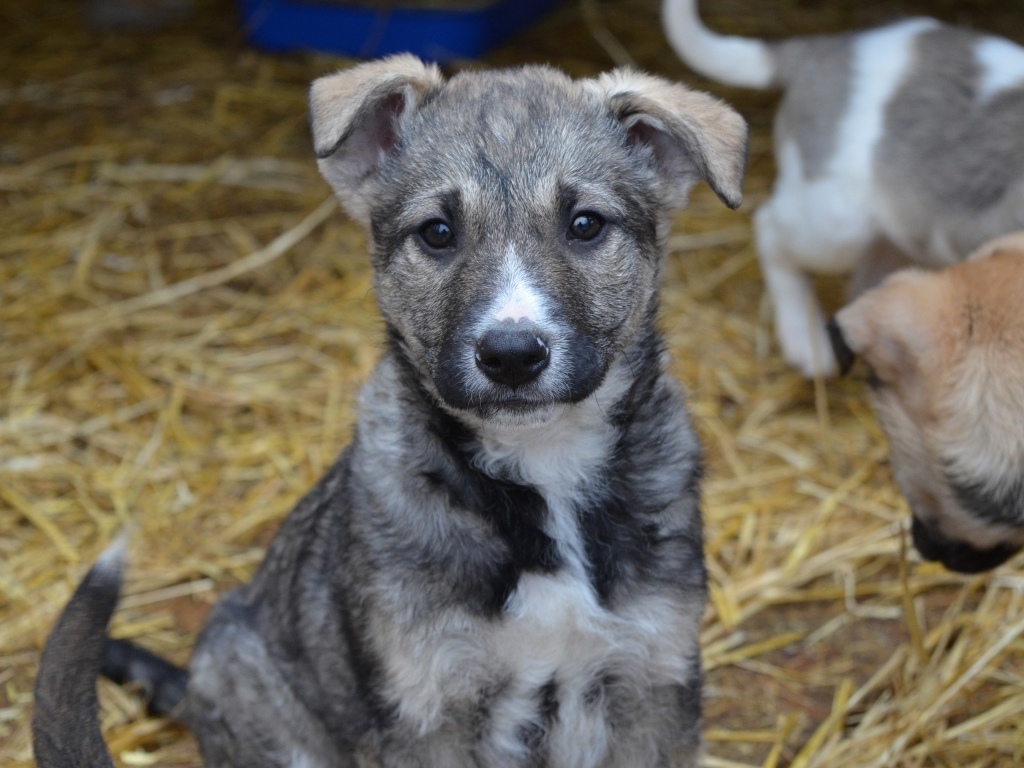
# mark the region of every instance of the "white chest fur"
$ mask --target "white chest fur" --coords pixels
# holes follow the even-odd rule
[[[500,690],[488,704],[487,724],[480,747],[497,764],[518,764],[531,749],[523,737],[524,727],[542,727],[549,765],[561,768],[587,768],[601,764],[611,747],[604,681],[615,680],[615,695],[634,695],[641,701],[652,686],[689,683],[698,649],[694,608],[668,596],[641,596],[611,610],[601,604],[590,581],[583,536],[574,503],[583,494],[614,447],[615,431],[606,423],[606,414],[625,388],[625,380],[612,372],[596,394],[545,426],[485,432],[480,463],[488,470],[509,472],[538,489],[548,505],[545,532],[556,542],[563,565],[555,574],[523,573],[501,616],[488,622],[455,613],[421,625],[413,633],[391,634],[392,647],[387,651],[391,692],[402,719],[424,735],[443,726],[447,705],[480,701],[481,687],[498,683]],[[553,691],[556,713],[545,722],[543,691]]]
[[[504,620],[488,639],[495,656],[512,674],[511,688],[493,713],[491,739],[496,748],[511,755],[525,748],[518,736],[521,725],[538,715],[538,691],[550,685],[557,701],[557,713],[546,736],[552,766],[593,766],[600,763],[609,749],[609,734],[603,687],[604,680],[613,679],[620,695],[625,688],[638,697],[652,685],[687,682],[696,648],[694,621],[678,606],[665,599],[650,598],[613,613],[599,605],[589,582],[567,569],[557,576],[525,575],[511,599]]]
[[[547,504],[546,532],[556,543],[564,565],[555,575],[524,574],[510,598],[504,615],[484,640],[489,651],[511,676],[511,686],[492,713],[490,738],[494,748],[511,756],[524,749],[519,733],[522,724],[538,716],[538,692],[549,685],[557,701],[557,714],[546,735],[550,765],[582,768],[600,763],[609,748],[609,735],[601,681],[613,677],[619,686],[632,687],[639,695],[652,685],[687,682],[697,650],[695,622],[683,607],[665,598],[646,598],[612,611],[601,605],[589,577],[584,538],[575,504],[586,492],[613,449],[615,434],[606,421],[608,409],[625,389],[625,378],[612,373],[595,396],[569,410],[552,424],[532,429],[484,434],[484,460],[514,473],[540,491]]]

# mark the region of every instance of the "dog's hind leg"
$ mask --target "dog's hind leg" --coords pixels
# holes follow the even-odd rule
[[[880,237],[868,248],[864,258],[860,261],[848,280],[846,290],[846,298],[848,302],[854,300],[862,294],[880,285],[887,277],[895,272],[916,265],[900,249],[887,239]]]
[[[223,604],[211,620],[192,656],[187,699],[187,716],[189,725],[195,734],[207,768],[349,768],[354,765],[354,758],[341,752],[320,721],[299,699],[276,658],[244,616],[237,616]]]

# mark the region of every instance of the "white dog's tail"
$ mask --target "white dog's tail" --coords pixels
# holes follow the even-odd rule
[[[663,0],[662,19],[666,34],[674,50],[692,69],[709,78],[728,85],[762,89],[776,85],[776,64],[771,45],[764,40],[716,34],[703,25],[697,12],[697,0]]]

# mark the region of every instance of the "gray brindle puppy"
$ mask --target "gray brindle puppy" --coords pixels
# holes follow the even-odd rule
[[[221,600],[198,641],[187,674],[126,643],[104,642],[104,629],[116,602],[123,557],[115,550],[100,560],[77,591],[46,647],[37,688],[35,751],[42,767],[111,765],[96,721],[95,674],[143,683],[151,689],[153,710],[173,713],[192,727],[208,766],[365,766],[457,768],[475,766],[693,766],[698,762],[701,683],[698,625],[707,599],[698,493],[701,454],[679,388],[665,372],[663,344],[655,327],[664,242],[673,218],[700,177],[732,208],[740,204],[747,128],[737,113],[708,95],[628,70],[578,82],[544,66],[443,77],[413,57],[400,56],[356,67],[316,81],[311,92],[312,129],[320,167],[350,214],[369,229],[378,301],[389,331],[385,353],[359,399],[359,420],[351,445],[286,520],[252,581]]]

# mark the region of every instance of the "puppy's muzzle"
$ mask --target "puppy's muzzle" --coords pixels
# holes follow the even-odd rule
[[[493,382],[515,389],[536,380],[549,364],[550,352],[548,343],[533,324],[505,321],[489,329],[478,342],[475,357],[477,367]]]
[[[911,533],[916,548],[923,558],[930,561],[938,561],[951,571],[968,574],[976,574],[996,568],[1018,552],[1020,547],[1001,545],[988,549],[978,549],[965,542],[948,538],[939,531],[926,525],[914,514],[912,521]]]

